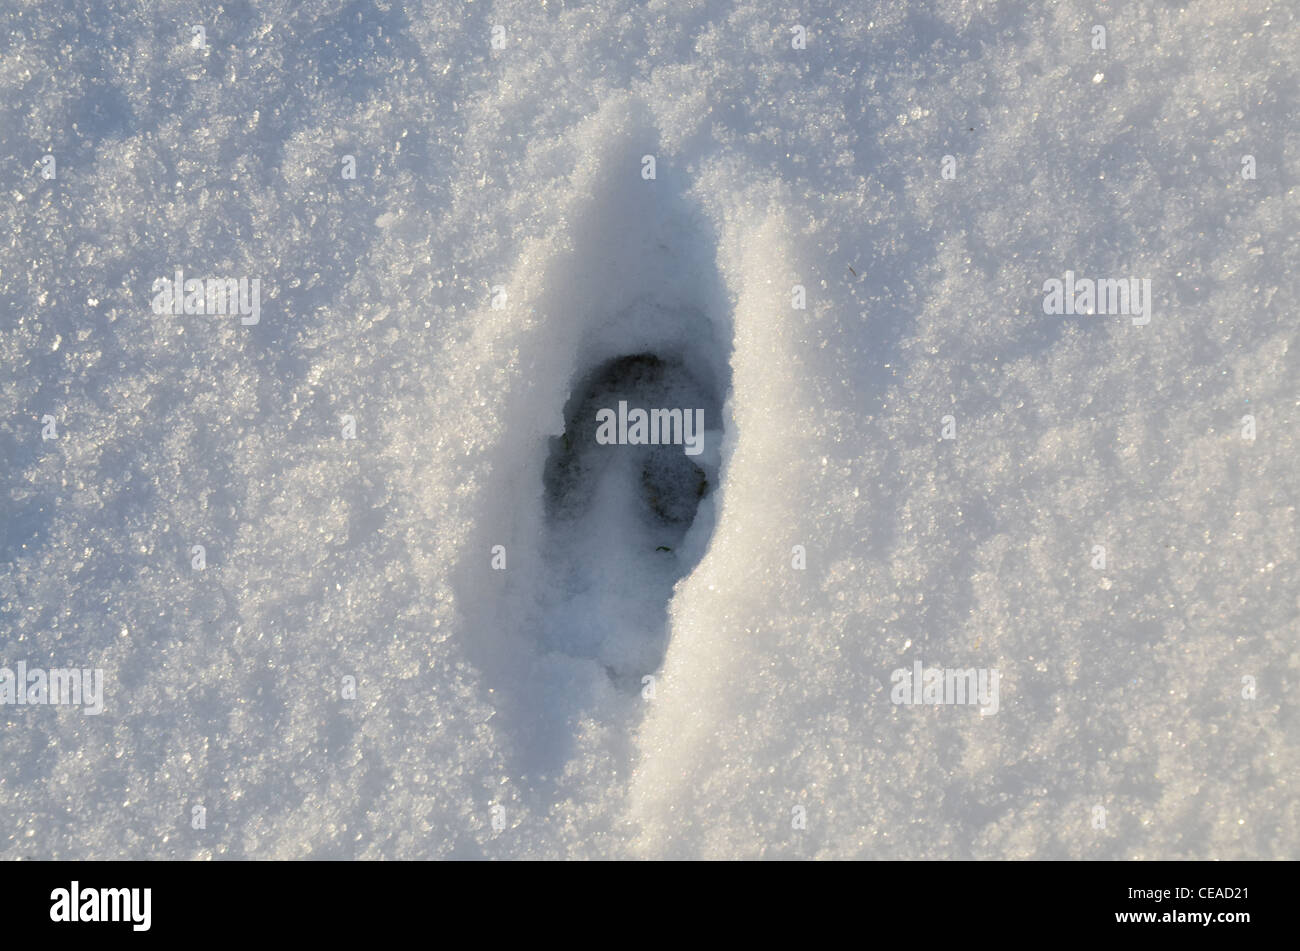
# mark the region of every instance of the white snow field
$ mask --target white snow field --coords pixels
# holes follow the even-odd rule
[[[1296,505],[1300,494],[1300,8],[1285,0],[1127,2],[545,0],[151,3],[0,0],[0,667],[102,669],[104,711],[0,697],[0,858],[1293,858],[1300,854],[1300,594]],[[591,446],[587,414],[606,398],[705,408],[705,450]],[[997,705],[897,702],[894,673],[915,666],[999,672]],[[178,269],[187,278],[259,281],[258,313],[194,313],[151,302]],[[1044,305],[1049,282],[1150,281],[1149,310],[1115,315],[1118,291],[1064,315]]]

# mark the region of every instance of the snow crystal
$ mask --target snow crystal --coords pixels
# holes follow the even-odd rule
[[[1294,95],[1300,26],[1285,4],[1194,0],[1181,7],[1067,1],[1045,9],[959,1],[831,5],[437,0],[426,4],[253,3],[233,7],[10,4],[0,65],[5,245],[0,252],[0,667],[103,669],[104,713],[8,703],[0,711],[0,857],[377,857],[1277,858],[1295,855],[1297,556],[1297,128]],[[694,462],[614,453],[557,489],[592,375],[639,354],[674,373],[658,390],[618,376],[606,389],[706,410],[705,452]],[[917,664],[1001,672],[999,710],[891,703],[891,672]],[[1042,288],[1068,272],[1102,281],[1149,281],[1155,309],[1145,325],[1104,310],[1045,313]],[[260,281],[259,321],[194,304],[154,312],[155,282],[180,272],[198,279]]]

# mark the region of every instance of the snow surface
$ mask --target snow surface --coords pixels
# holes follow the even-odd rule
[[[622,2],[83,3],[3,0],[0,20],[0,665],[103,667],[106,711],[0,706],[0,857],[441,857],[1294,858],[1300,850],[1297,567],[1300,22],[1291,2]],[[674,355],[722,408],[710,422],[712,489],[671,552],[653,551],[618,492],[574,524],[548,515],[543,473],[577,382],[606,361],[643,352]],[[1000,711],[890,703],[890,671],[924,664],[1001,670]],[[1041,285],[1065,274],[1152,279],[1154,318],[1045,316]],[[188,276],[261,279],[261,320],[152,312],[153,281],[182,268]]]

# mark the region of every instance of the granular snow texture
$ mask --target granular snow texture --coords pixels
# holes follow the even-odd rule
[[[150,3],[2,2],[0,38],[0,667],[103,669],[104,713],[38,704],[0,706],[0,858],[1294,858],[1300,850],[1298,495],[1300,488],[1300,153],[1299,12],[1290,2],[696,2],[692,0]],[[713,400],[700,467],[655,476],[620,462],[582,518],[557,518],[545,475],[575,389],[597,368],[638,353],[683,366],[682,398]],[[1000,671],[999,708],[893,703],[893,672],[915,664]],[[159,279],[184,276],[260,281],[259,319],[154,309]],[[1044,313],[1045,282],[1149,279],[1150,317]],[[646,515],[667,491],[681,516],[670,531]]]

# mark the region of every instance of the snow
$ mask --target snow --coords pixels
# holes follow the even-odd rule
[[[1297,724],[1298,249],[1297,13],[1285,3],[979,3],[447,2],[379,3],[7,4],[0,53],[0,666],[103,668],[104,714],[47,706],[0,706],[0,856],[7,858],[656,858],[1283,858],[1300,848]],[[619,358],[647,352],[678,368],[654,399],[706,402],[706,491],[689,525],[647,521],[633,457],[610,454],[587,504],[559,517],[545,474],[584,379]],[[890,674],[914,663],[1001,671],[1000,710],[891,704]],[[1045,315],[1042,285],[1066,275],[1152,281],[1153,318]],[[153,281],[186,276],[260,280],[260,319],[152,311]],[[684,504],[691,469],[662,477]]]

